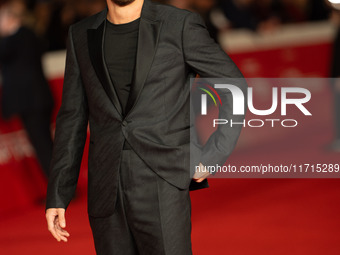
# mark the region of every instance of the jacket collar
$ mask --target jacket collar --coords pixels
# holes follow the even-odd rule
[[[146,80],[148,74],[150,70],[157,47],[158,43],[159,33],[161,28],[162,22],[157,19],[157,12],[155,4],[148,0],[145,0],[142,8],[137,49],[136,66],[128,102],[126,109],[126,118],[136,104]],[[90,58],[97,75],[111,101],[117,110],[121,117],[123,117],[122,110],[117,93],[116,92],[106,65],[104,55],[104,38],[106,26],[106,19],[108,10],[107,8],[98,14],[92,26],[88,31],[88,43]]]

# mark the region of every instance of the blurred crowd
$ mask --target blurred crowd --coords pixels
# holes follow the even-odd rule
[[[320,20],[328,18],[330,10],[328,1],[324,0],[154,0],[159,2],[169,4],[181,8],[192,10],[200,13],[206,22],[212,36],[216,39],[218,32],[236,28],[243,28],[262,33],[272,32],[282,24],[289,23]],[[45,39],[47,50],[53,50],[64,49],[68,29],[69,25],[100,11],[106,6],[105,0],[18,0],[26,3],[27,9],[25,23],[32,28],[41,38]],[[9,1],[3,0],[0,3],[4,3]]]
[[[216,38],[218,32],[236,28],[242,28],[247,29],[261,33],[270,33],[276,30],[282,24],[328,19],[330,9],[327,1],[321,0],[163,0],[162,2],[174,5],[183,8],[192,10],[201,14],[205,21],[211,33],[212,37]]]
[[[26,26],[32,28],[39,37],[45,40],[46,45],[46,49],[51,51],[64,49],[67,35],[68,27],[72,24],[86,17],[96,13],[105,8],[105,0],[17,0],[15,1],[22,2],[26,5],[26,10],[24,22]],[[6,5],[6,3],[11,1],[2,0],[2,5]]]

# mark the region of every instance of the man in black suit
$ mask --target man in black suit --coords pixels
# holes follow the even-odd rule
[[[52,152],[52,140],[50,130],[50,121],[53,104],[53,99],[47,82],[44,76],[41,63],[42,49],[42,44],[33,31],[23,25],[23,19],[25,11],[25,4],[21,1],[10,1],[1,7],[0,20],[0,61],[3,81],[1,106],[3,118],[8,118],[14,115],[18,115],[22,121],[23,125],[36,152],[39,161],[44,171],[46,176],[48,176]]]
[[[47,199],[46,214],[49,230],[58,241],[66,241],[69,234],[65,229],[65,211],[75,191],[89,121],[90,135],[88,182],[88,212],[97,254],[109,254],[186,255],[191,254],[191,230],[189,186],[197,188],[207,187],[206,177],[210,174],[203,171],[195,173],[190,170],[190,79],[198,74],[202,77],[228,77],[241,78],[242,74],[232,61],[210,37],[202,20],[198,14],[168,6],[155,4],[148,0],[107,0],[107,9],[70,27],[62,105],[57,118],[57,124]],[[204,147],[194,146],[195,154],[200,156],[195,164],[206,165],[223,164],[233,149],[240,133],[241,127],[221,126],[210,138]],[[231,117],[231,103],[226,103],[220,110],[220,118]],[[221,94],[222,100],[231,101],[231,94],[227,92]],[[242,121],[245,116],[238,116],[234,121]],[[239,88],[245,92],[247,86],[243,84]]]

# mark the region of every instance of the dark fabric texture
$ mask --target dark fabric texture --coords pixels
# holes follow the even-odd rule
[[[340,28],[339,26],[335,39],[333,49],[333,55],[332,64],[331,77],[336,78],[340,78]],[[334,98],[334,111],[335,135],[335,139],[340,140],[340,93],[339,88],[336,88],[336,85],[332,83],[332,90]],[[339,86],[338,83],[337,86]]]
[[[131,147],[150,169],[170,184],[184,190],[189,188],[193,174],[190,164],[190,130],[193,126],[190,122],[190,79],[198,74],[202,77],[221,77],[243,78],[242,74],[230,58],[211,38],[201,18],[198,14],[168,6],[155,4],[148,0],[145,0],[140,19],[136,61],[136,67],[124,117],[117,94],[114,89],[103,54],[107,9],[70,27],[68,45],[62,104],[57,119],[54,147],[47,197],[47,208],[67,207],[75,191],[79,173],[79,169],[86,137],[88,121],[90,126],[91,141],[89,150],[88,189],[88,211],[91,216],[104,217],[111,215],[114,211],[117,194],[118,175],[124,141],[127,140]],[[239,136],[241,128],[223,125],[210,138],[204,147],[197,147],[197,165],[200,161],[205,165],[223,164],[231,153]],[[233,104],[227,103],[220,107],[220,118],[230,119]],[[226,91],[220,95],[224,102],[231,100],[231,93]],[[247,84],[240,84],[240,89],[246,94]],[[240,115],[234,118],[235,122],[243,121],[244,116]]]
[[[140,19],[138,19],[130,23],[117,25],[110,23],[107,19],[107,27],[105,35],[104,54],[106,62],[113,85],[119,99],[124,116],[126,113],[126,107],[129,96],[135,66],[138,37],[138,31]]]
[[[3,117],[8,118],[15,114],[25,113],[49,109],[53,108],[53,99],[47,82],[44,76],[41,63],[42,49],[42,43],[31,30],[25,27],[21,27],[16,33],[10,36],[0,39],[0,66],[2,74],[2,93],[1,106]]]
[[[156,174],[131,150],[123,150],[118,185],[116,207],[114,214],[108,217],[100,218],[90,217],[90,223],[93,233],[97,255],[187,255],[192,254],[191,249],[191,245],[190,198],[188,190],[181,190],[165,181]]]
[[[337,78],[340,77],[340,27],[338,27],[333,46],[332,62],[331,73],[331,77]]]
[[[335,137],[334,137],[335,139],[340,141],[340,94],[339,90],[335,90],[334,92],[333,90],[334,104],[334,121]]]

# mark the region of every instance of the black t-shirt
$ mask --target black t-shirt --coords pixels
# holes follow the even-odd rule
[[[125,110],[129,96],[131,86],[135,67],[137,49],[139,25],[141,19],[138,19],[129,23],[116,25],[107,20],[104,49],[105,59],[110,75],[122,107],[124,115],[126,114]]]

